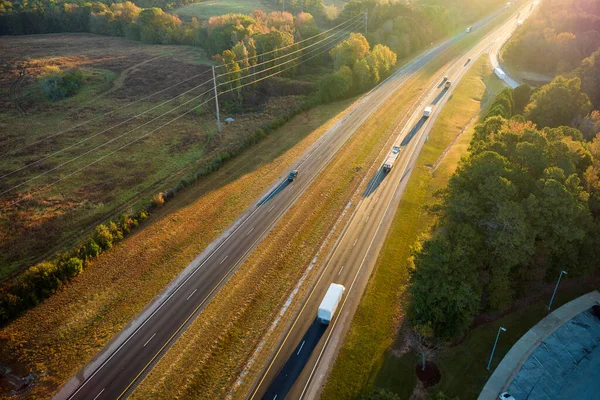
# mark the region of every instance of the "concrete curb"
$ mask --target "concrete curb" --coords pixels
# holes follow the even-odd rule
[[[582,312],[586,311],[594,305],[600,304],[600,292],[593,291],[574,300],[562,306],[544,318],[533,327],[516,342],[502,360],[487,382],[477,400],[491,400],[496,399],[499,394],[506,390],[531,354],[545,339],[566,322]]]

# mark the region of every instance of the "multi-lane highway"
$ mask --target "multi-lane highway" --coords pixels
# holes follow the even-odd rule
[[[261,398],[268,400],[284,399],[317,398],[327,373],[335,357],[336,349],[350,321],[365,287],[388,229],[413,166],[441,109],[448,100],[456,84],[466,72],[471,62],[484,52],[491,49],[500,50],[496,43],[504,43],[516,28],[516,21],[512,17],[451,63],[441,75],[447,75],[452,83],[451,88],[445,88],[440,75],[424,92],[407,122],[397,133],[395,146],[400,146],[401,152],[389,174],[379,167],[374,174],[342,236],[332,254],[324,266],[316,284],[275,351],[271,361],[264,371],[250,395],[251,400]],[[337,312],[337,316],[327,328],[316,320],[316,312],[325,293],[331,283],[343,284],[346,288],[343,300]],[[422,117],[425,106],[432,106],[432,115],[428,118]],[[520,10],[520,20],[528,16],[529,5]],[[378,162],[383,163],[387,154]]]
[[[94,360],[65,385],[55,398],[60,399],[116,399],[126,397],[194,318],[202,310],[251,252],[284,215],[296,200],[327,165],[337,152],[363,123],[395,92],[415,73],[444,51],[464,37],[463,33],[423,53],[365,95],[346,112],[290,169],[299,169],[299,176],[291,183],[283,176],[214,242],[188,266],[184,272],[151,304],[116,336]],[[389,175],[377,174],[372,193],[365,197],[353,222],[364,219],[363,225],[349,228],[343,243],[361,231],[360,239],[344,251],[337,251],[339,255],[348,251],[355,257],[372,253],[373,239],[380,228],[382,218],[391,207],[381,208],[375,205],[387,203],[397,190],[401,175],[406,173],[410,155],[416,154],[424,137],[421,129],[405,146],[402,157]],[[336,258],[324,273],[321,281],[341,281],[350,289],[353,276],[361,270],[355,260]],[[313,303],[321,294],[318,289],[307,305],[307,310],[270,370],[277,371],[281,356],[285,360],[298,340],[309,327]],[[335,325],[330,328],[317,342],[313,355],[317,354]]]

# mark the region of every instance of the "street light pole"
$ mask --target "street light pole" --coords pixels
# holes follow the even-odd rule
[[[564,273],[566,276],[567,272],[563,270],[562,270],[560,274],[552,296],[549,304],[547,308],[547,310],[550,310],[554,298],[558,287],[562,276]]]
[[[505,331],[507,330],[503,327],[499,327],[499,329],[497,335],[489,361],[487,368],[488,372],[490,370],[491,364],[493,357],[497,344],[499,337],[501,331]]]

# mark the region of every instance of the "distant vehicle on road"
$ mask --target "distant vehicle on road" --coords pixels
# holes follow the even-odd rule
[[[449,77],[448,76],[444,76],[442,82],[444,82],[448,81]]]
[[[332,283],[326,293],[320,305],[318,310],[318,314],[317,318],[320,323],[327,325],[330,323],[345,291],[345,287],[343,285]]]
[[[444,84],[445,89],[447,89],[451,87],[451,81],[446,81],[445,86]]]
[[[429,106],[424,109],[423,117],[427,118],[430,117],[430,116],[432,112],[432,108],[433,107]]]
[[[494,73],[501,79],[504,80],[506,78],[506,74],[505,73],[501,68],[497,67],[494,69]]]
[[[289,175],[288,177],[288,181],[292,181],[296,178],[298,174],[298,170],[292,170]]]
[[[384,172],[390,172],[400,152],[400,146],[394,146],[391,152],[388,156],[386,160],[383,165],[383,168]]]
[[[504,392],[500,394],[498,398],[500,400],[517,400],[514,397],[507,392]]]
[[[472,29],[472,26],[468,26],[470,27],[467,27],[466,32],[467,33],[471,33]]]

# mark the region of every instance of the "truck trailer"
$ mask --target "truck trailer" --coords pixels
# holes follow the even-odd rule
[[[390,172],[400,152],[400,146],[394,146],[391,152],[388,156],[386,160],[383,165],[383,170],[386,172]]]
[[[429,106],[424,109],[423,116],[425,118],[429,118],[432,112],[432,106]]]
[[[318,309],[318,314],[317,318],[320,323],[327,325],[330,323],[340,302],[345,291],[345,287],[343,285],[332,283],[326,293]]]

